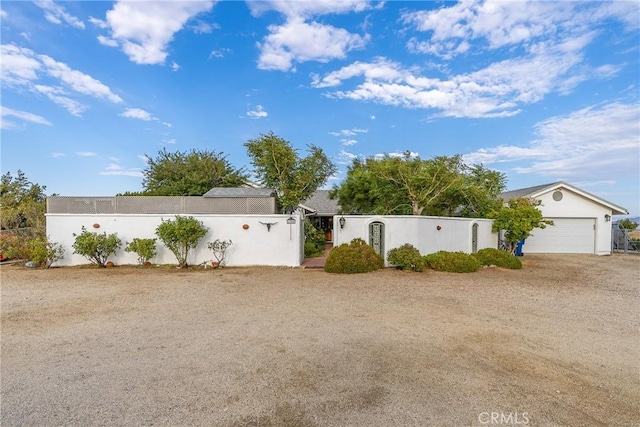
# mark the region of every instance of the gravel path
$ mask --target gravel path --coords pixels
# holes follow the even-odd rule
[[[510,425],[631,426],[640,425],[640,310],[640,256],[525,255],[523,270],[484,269],[475,274],[407,273],[389,269],[365,275],[330,275],[318,270],[267,268],[231,268],[220,270],[181,270],[163,267],[67,268],[32,270],[10,265],[1,266],[1,426],[115,425],[254,426],[469,426],[491,425],[491,417]]]

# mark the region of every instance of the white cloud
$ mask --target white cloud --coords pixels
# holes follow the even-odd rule
[[[376,116],[375,115],[371,115],[370,118],[372,120],[376,120]]]
[[[252,119],[259,119],[264,118],[268,116],[268,114],[261,105],[257,105],[255,110],[246,112],[247,117],[248,117]]]
[[[139,177],[144,176],[139,168],[131,168],[127,169],[115,163],[111,163],[104,170],[99,173],[100,175],[113,176],[124,176]]]
[[[270,10],[274,10],[284,14],[289,17],[310,17],[314,15],[341,14],[352,12],[359,12],[381,6],[383,2],[379,2],[373,3],[368,1],[358,0],[328,0],[300,1],[280,0],[278,1],[263,2],[253,1],[247,2],[253,16],[259,16]]]
[[[209,58],[213,57],[218,58],[222,58],[226,56],[227,54],[231,52],[231,49],[226,48],[222,48],[220,49],[214,50],[210,53]]]
[[[137,108],[127,108],[124,112],[119,115],[123,117],[137,119],[146,121],[159,120],[151,114],[143,109]]]
[[[138,64],[161,64],[166,61],[168,44],[173,40],[174,34],[180,31],[189,20],[201,13],[211,10],[213,6],[213,1],[177,2],[140,2],[118,1],[111,10],[107,11],[106,22],[110,30],[110,35],[108,39],[117,44],[132,61]]]
[[[3,118],[7,117],[11,117],[27,122],[43,125],[51,126],[52,124],[50,121],[43,117],[32,113],[18,110],[15,110],[4,106],[0,106],[0,116],[2,119],[2,123],[0,127],[3,129],[8,129],[16,127],[12,122],[8,122]]]
[[[105,29],[108,28],[108,24],[103,20],[90,16],[88,20],[91,23],[95,26],[99,28]]]
[[[3,20],[8,18],[8,13],[6,11],[2,10],[0,10],[0,18],[3,19]]]
[[[12,44],[0,45],[0,57],[2,65],[0,68],[0,74],[2,82],[8,85],[19,85],[28,84],[33,80],[37,80],[39,71],[43,68],[41,63],[35,57],[35,53],[29,49],[16,46]]]
[[[220,26],[219,25],[214,23],[212,24],[207,23],[199,20],[196,24],[191,27],[194,33],[199,34],[207,34],[211,33],[215,30],[220,28]]]
[[[173,63],[172,61],[171,67],[174,72],[179,70],[180,69],[180,65],[178,64],[174,61]]]
[[[329,132],[329,134],[333,135],[334,136],[353,136],[359,133],[367,133],[368,129],[353,128],[351,129],[345,129],[338,131]]]
[[[36,1],[35,4],[44,10],[46,19],[50,22],[58,25],[64,22],[69,25],[79,29],[85,29],[85,24],[81,20],[67,13],[63,7],[50,0],[43,1]]]
[[[163,125],[170,128],[172,127],[172,124],[168,122],[162,122],[162,126]]]
[[[494,163],[521,162],[512,169],[517,173],[536,174],[552,177],[556,179],[587,180],[607,180],[613,175],[621,179],[638,177],[639,173],[640,144],[638,143],[640,134],[640,105],[634,104],[611,103],[582,109],[566,116],[557,116],[538,123],[535,127],[537,137],[526,147],[504,145],[478,150],[463,157],[465,162],[475,164],[480,163],[489,164]]]
[[[327,62],[333,59],[344,59],[348,51],[364,48],[370,37],[351,33],[343,29],[314,22],[306,23],[302,18],[296,17],[290,19],[283,25],[275,25],[269,26],[270,33],[259,46],[261,51],[258,63],[259,69],[287,71],[292,68],[294,62],[300,63],[310,61]]]
[[[66,96],[67,92],[63,89],[59,87],[48,86],[44,85],[34,85],[33,88],[38,92],[44,95],[52,101],[65,109],[74,116],[80,117],[82,114],[88,107],[73,99]]]
[[[83,151],[79,151],[75,153],[77,156],[84,157],[96,157],[97,155],[97,153],[93,152]]]
[[[52,152],[50,155],[50,157],[55,158],[61,158],[65,156],[65,153],[56,152]]]
[[[109,38],[102,35],[99,35],[97,38],[100,44],[110,47],[118,47],[118,42],[115,40]]]
[[[358,141],[354,139],[342,139],[340,140],[342,144],[342,145],[346,146],[350,146],[354,145],[358,143]]]
[[[330,73],[321,79],[316,75],[312,75],[312,85],[318,88],[333,87],[341,85],[344,81],[352,78],[361,76],[368,80],[380,80],[390,82],[400,82],[410,72],[403,69],[401,65],[378,56],[372,63],[365,63],[357,61],[352,64]]]

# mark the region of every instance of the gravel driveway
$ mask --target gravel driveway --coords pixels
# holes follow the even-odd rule
[[[316,270],[268,268],[231,268],[220,270],[181,270],[166,267],[66,268],[31,270],[13,265],[1,266],[1,426],[185,425],[228,426],[468,426],[497,425],[636,426],[640,424],[640,256],[525,255],[523,271],[490,268],[471,274],[401,272],[390,269],[363,275],[332,275]]]

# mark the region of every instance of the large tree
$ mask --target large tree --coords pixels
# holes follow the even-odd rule
[[[277,192],[279,205],[284,209],[295,209],[300,203],[308,198],[320,187],[326,182],[329,177],[337,171],[336,167],[326,155],[320,147],[312,144],[308,145],[308,155],[302,158],[288,141],[270,132],[248,141],[244,144],[247,149],[256,177],[264,186],[275,189]]]
[[[335,187],[330,196],[337,199],[345,212],[353,212],[400,215],[404,214],[423,215],[447,215],[460,214],[468,216],[481,216],[495,205],[496,196],[504,189],[504,175],[479,166],[469,167],[463,163],[460,156],[438,156],[431,159],[423,159],[406,154],[400,157],[385,156],[381,158],[369,158],[363,161],[358,159],[354,160],[347,172],[347,178],[339,187]]]
[[[143,171],[143,191],[137,194],[146,195],[169,196],[200,196],[215,187],[235,187],[245,185],[247,177],[243,171],[233,167],[222,152],[218,153],[212,150],[198,150],[169,152],[164,149],[159,151],[156,157],[152,158],[148,156],[147,168]]]
[[[3,174],[0,181],[0,224],[2,229],[33,228],[44,231],[45,223],[46,199],[45,186],[30,182],[22,171],[18,169],[17,174],[14,178],[10,172]]]

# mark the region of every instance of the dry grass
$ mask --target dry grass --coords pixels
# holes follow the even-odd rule
[[[318,270],[264,268],[192,269],[119,267],[111,269],[69,268],[30,270],[15,266],[2,266],[1,425],[220,425],[224,426],[429,425],[482,425],[478,417],[482,412],[527,413],[530,425],[638,425],[640,421],[639,340],[640,258],[628,255],[602,257],[569,255],[555,256],[526,255],[523,270],[484,269],[473,274],[399,272],[391,269],[363,275],[330,275]]]

